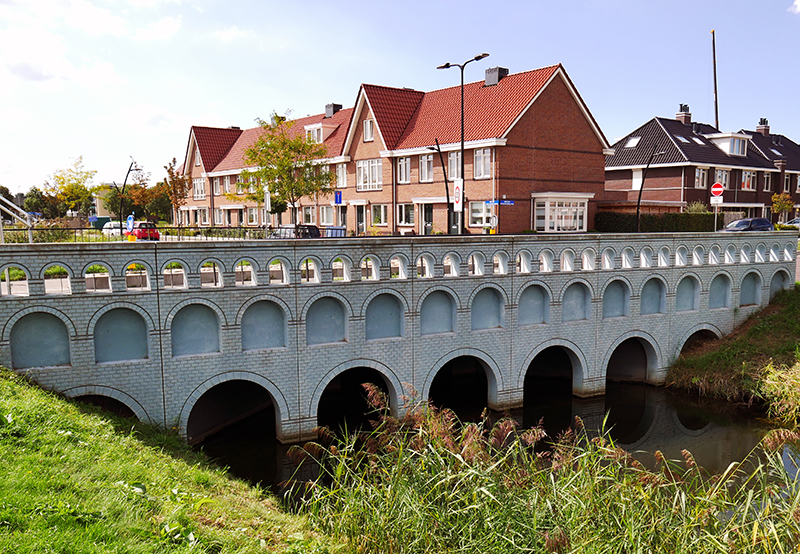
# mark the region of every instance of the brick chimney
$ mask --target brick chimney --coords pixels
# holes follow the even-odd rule
[[[691,125],[692,121],[691,114],[689,110],[689,106],[686,104],[679,104],[679,111],[676,115],[677,120],[685,125]]]
[[[770,130],[769,123],[767,118],[760,118],[759,124],[756,128],[756,132],[760,133],[765,136],[770,137]]]

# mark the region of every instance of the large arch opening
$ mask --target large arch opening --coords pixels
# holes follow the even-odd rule
[[[265,388],[253,382],[242,380],[231,380],[219,384],[209,389],[197,400],[188,417],[186,433],[189,444],[204,451],[206,455],[227,467],[232,474],[255,484],[270,486],[277,483],[282,475],[281,458],[278,454],[280,446],[276,437],[276,410],[270,394]]]
[[[535,426],[541,422],[549,437],[554,439],[573,424],[573,398],[572,391],[575,362],[574,354],[562,346],[551,346],[538,353],[531,362],[525,374],[523,397],[523,427],[528,428]]]
[[[98,407],[115,415],[126,418],[136,418],[134,411],[120,400],[108,396],[93,394],[89,394],[74,397],[72,400]]]
[[[482,412],[488,405],[488,372],[492,370],[481,360],[473,356],[460,356],[449,361],[439,370],[432,382],[429,392],[429,400],[434,406],[451,410],[458,416],[461,421],[470,422],[480,421]]]
[[[651,344],[637,337],[633,337],[625,340],[617,346],[609,359],[606,374],[606,380],[613,382],[634,382],[643,383],[647,381],[648,368],[654,365],[652,361],[654,354]]]
[[[370,384],[375,386],[386,395],[388,402],[389,388],[385,378],[380,372],[372,368],[364,367],[356,367],[347,370],[334,377],[327,385],[320,398],[317,413],[318,425],[330,428],[335,431],[345,428],[348,432],[367,427],[370,420],[376,420],[378,415],[375,407],[368,401],[368,392],[363,385]]]
[[[718,339],[717,335],[712,331],[705,329],[701,329],[692,334],[686,341],[681,349],[681,353],[686,352],[707,342],[713,341]]]

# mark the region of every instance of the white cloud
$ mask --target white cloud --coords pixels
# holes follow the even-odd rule
[[[215,38],[223,42],[228,42],[250,38],[255,36],[254,32],[250,30],[242,30],[235,26],[232,26],[225,29],[213,32],[210,34]]]
[[[800,0],[794,0],[794,4],[790,7],[788,11],[789,11],[796,14],[800,14]]]
[[[63,18],[66,23],[71,26],[82,30],[88,34],[93,35],[111,34],[120,35],[127,33],[127,25],[124,19],[114,14],[108,9],[96,7],[87,0],[72,0],[67,6],[60,4],[67,9],[63,9]]]
[[[182,23],[181,16],[176,17],[166,17],[156,22],[150,24],[143,28],[138,30],[134,36],[136,40],[146,41],[153,40],[165,40],[170,38],[176,34],[180,29]]]
[[[159,5],[171,3],[172,4],[181,4],[183,0],[128,0],[128,4],[129,4],[135,8],[154,8]]]

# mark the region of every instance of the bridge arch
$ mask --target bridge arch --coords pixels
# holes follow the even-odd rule
[[[44,265],[40,271],[39,279],[46,279],[45,274],[48,269],[52,267],[61,267],[66,270],[70,279],[74,279],[74,272],[72,268],[67,264],[63,262],[57,261],[52,261]]]
[[[151,330],[156,328],[156,324],[150,313],[136,304],[130,302],[118,301],[103,306],[93,314],[86,328],[86,334],[90,336],[93,332],[99,318],[107,312],[117,308],[126,308],[138,313],[144,320],[147,324],[149,329]]]
[[[266,264],[266,271],[271,273],[273,264],[280,264],[280,277],[277,283],[273,283],[271,276],[269,280],[269,284],[289,285],[293,283],[292,278],[292,266],[288,258],[284,256],[272,256]]]
[[[562,289],[560,295],[559,302],[561,309],[561,316],[562,322],[575,321],[583,321],[592,319],[592,300],[594,296],[593,288],[589,282],[583,279],[572,279],[565,284]]]
[[[578,345],[566,339],[559,338],[555,338],[543,342],[534,347],[529,353],[521,367],[517,379],[517,388],[524,390],[525,380],[532,363],[539,354],[552,347],[561,347],[569,358],[572,365],[572,390],[573,394],[582,392],[584,389],[584,383],[585,377],[588,367],[587,359]]]
[[[173,306],[165,319],[165,328],[171,328],[174,317],[181,309],[190,304],[201,304],[207,306],[217,314],[221,326],[228,324],[224,311],[215,303],[204,298],[198,297],[192,297],[182,301]]]
[[[434,286],[425,291],[418,300],[419,328],[420,335],[428,335],[457,332],[458,327],[458,312],[461,307],[458,295],[448,287],[440,286]]]
[[[98,259],[96,259],[82,265],[81,275],[85,275],[89,267],[96,265],[100,265],[106,268],[110,276],[114,277],[113,276],[117,275],[112,264]],[[0,272],[2,269],[6,266],[0,266]]]
[[[239,337],[241,341],[241,351],[263,350],[288,347],[289,342],[289,330],[290,312],[285,302],[271,295],[260,295],[247,301],[240,309],[236,316],[236,323],[239,327]]]
[[[656,383],[660,380],[659,370],[664,366],[660,347],[657,340],[647,332],[639,330],[633,330],[619,336],[609,347],[604,354],[602,361],[602,366],[606,380],[609,380],[609,373],[610,365],[614,360],[615,354],[619,355],[625,353],[618,352],[618,348],[631,339],[636,340],[642,348],[646,357],[646,365],[644,369],[644,375],[635,375],[631,371],[626,375],[617,373],[614,380],[639,382]]]
[[[358,274],[359,280],[380,280],[381,268],[383,264],[382,261],[378,255],[371,253],[367,253],[361,257],[358,267],[359,275]],[[366,263],[367,275],[368,276],[364,277],[361,271]]]
[[[406,299],[400,292],[389,288],[383,288],[375,291],[368,296],[362,305],[360,316],[364,320],[366,340],[401,337],[406,335],[405,319],[409,309]],[[394,317],[390,317],[392,308],[399,308],[399,312]],[[382,303],[379,305],[373,305],[373,301]],[[392,307],[392,298],[396,304]],[[377,308],[379,312],[373,312]]]
[[[213,257],[206,257],[199,262],[194,269],[195,269],[195,273],[200,273],[203,266],[208,263],[213,263],[217,265],[221,273],[227,271],[226,266],[219,258]]]
[[[762,295],[763,277],[760,271],[754,269],[744,273],[739,286],[739,306],[743,306],[760,305]]]
[[[469,301],[472,330],[485,329],[493,329],[505,327],[505,309],[508,303],[506,292],[500,287],[494,284],[486,283],[475,288],[470,296]]]
[[[21,310],[8,319],[4,332],[4,338],[10,346],[11,366],[15,369],[26,369],[34,367],[43,367],[72,365],[74,344],[72,339],[76,334],[75,326],[67,316],[58,310],[42,306]]]
[[[718,339],[722,337],[723,335],[722,331],[714,325],[707,323],[702,323],[694,326],[687,330],[677,343],[674,355],[674,359],[678,358],[683,350],[695,335],[700,336],[706,335],[713,336]]]
[[[288,304],[281,298],[277,296],[269,294],[260,294],[249,299],[241,305],[235,317],[234,322],[235,325],[241,325],[243,315],[250,306],[261,301],[270,301],[279,305],[285,313],[288,321],[292,319],[292,313]]]
[[[780,268],[772,273],[770,280],[770,301],[779,291],[791,288],[793,284],[789,275],[784,269]]]
[[[678,277],[676,281],[674,296],[675,296],[675,312],[690,311],[697,311],[700,307],[700,296],[702,288],[702,282],[695,272],[685,272]]]
[[[465,357],[475,358],[480,364],[485,371],[487,382],[487,403],[490,408],[497,406],[498,398],[498,390],[503,390],[503,377],[499,366],[495,360],[487,353],[477,349],[469,348],[461,348],[449,352],[437,360],[424,378],[421,394],[421,399],[429,399],[431,392],[431,387],[438,374],[444,367],[448,363],[458,358]]]
[[[171,257],[160,263],[159,269],[159,273],[163,273],[170,264],[177,263],[181,265],[184,270],[188,272],[188,270],[191,266],[187,261],[179,257]]]
[[[667,313],[666,302],[667,281],[661,274],[652,274],[643,280],[639,293],[640,301],[640,315],[663,314]]]
[[[149,275],[153,276],[153,268],[151,264],[145,260],[139,258],[135,258],[129,260],[120,266],[115,272],[116,275],[125,275],[128,267],[133,264],[139,264],[146,268]]]
[[[83,396],[88,396],[93,395],[111,398],[120,402],[132,411],[138,420],[145,422],[156,422],[150,416],[142,405],[134,398],[128,394],[118,389],[100,385],[84,385],[67,389],[61,392],[68,398],[74,399]]]
[[[517,307],[517,321],[519,326],[533,325],[538,324],[546,324],[550,322],[550,308],[553,296],[550,287],[542,281],[538,280],[530,280],[523,284],[519,289],[517,293],[516,303]]]
[[[331,268],[331,275],[333,281],[339,280],[347,282],[353,280],[352,272],[354,267],[355,267],[352,259],[348,256],[344,254],[337,254],[329,259],[327,267]],[[334,271],[340,269],[333,266],[338,262],[341,266],[341,276],[335,275]]]
[[[708,304],[709,309],[719,309],[730,308],[732,304],[733,290],[733,279],[728,271],[718,271],[708,282]]]
[[[57,317],[66,325],[69,337],[74,337],[77,333],[75,326],[70,317],[60,310],[43,305],[36,305],[21,310],[12,315],[7,321],[3,329],[3,341],[10,342],[10,333],[16,323],[22,318],[27,315],[39,312],[48,313]]]
[[[303,326],[305,333],[306,345],[325,344],[349,341],[350,323],[354,315],[353,307],[343,295],[330,291],[325,291],[312,296],[303,307],[302,314]],[[328,299],[336,303],[327,302]],[[341,313],[336,312],[341,308]]]
[[[396,252],[389,256],[390,278],[400,279],[404,280],[410,278],[409,268],[410,266],[410,262],[409,257],[402,253]],[[393,273],[395,266],[397,269],[397,274]]]
[[[602,315],[604,319],[618,317],[628,317],[631,315],[630,310],[631,299],[633,287],[628,279],[620,275],[615,275],[607,280],[602,286],[601,296],[602,300]]]

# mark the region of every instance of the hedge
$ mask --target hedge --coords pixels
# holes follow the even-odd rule
[[[715,223],[713,213],[704,214],[682,213],[671,212],[662,214],[641,214],[640,232],[713,232]],[[595,215],[595,230],[604,233],[631,233],[636,232],[636,214],[600,211]]]

